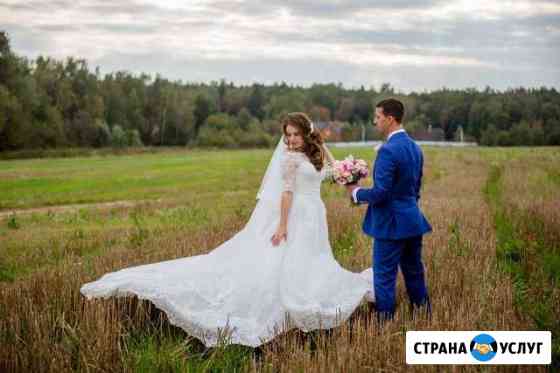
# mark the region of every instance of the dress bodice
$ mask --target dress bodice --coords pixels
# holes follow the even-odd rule
[[[326,162],[321,171],[317,171],[315,167],[304,153],[287,151],[282,162],[283,191],[292,191],[296,195],[315,195],[320,196],[320,189],[322,180],[329,176],[332,171],[331,167]]]

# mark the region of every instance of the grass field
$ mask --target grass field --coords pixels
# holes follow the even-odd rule
[[[229,238],[246,223],[255,204],[255,195],[272,151],[268,150],[212,151],[172,151],[118,156],[0,161],[0,371],[335,371],[405,371],[405,331],[410,330],[553,330],[553,369],[560,369],[560,289],[560,148],[480,148],[456,149],[426,148],[422,207],[435,231],[425,237],[424,260],[434,309],[431,321],[421,317],[411,321],[402,278],[398,284],[398,308],[395,321],[378,330],[364,307],[359,308],[351,321],[335,330],[306,333],[292,331],[257,349],[231,345],[208,349],[167,322],[164,315],[148,303],[130,299],[87,301],[79,294],[80,285],[108,272],[129,266],[205,253]],[[331,243],[336,257],[345,268],[358,271],[371,265],[371,241],[359,231],[365,207],[350,207],[343,189],[325,182],[322,192],[327,209]],[[371,148],[337,149],[332,151],[339,159],[350,153],[371,161],[376,156]],[[439,367],[419,366],[417,371],[436,371]],[[497,371],[517,371],[520,367],[502,366]],[[529,371],[546,371],[545,367],[520,368]]]

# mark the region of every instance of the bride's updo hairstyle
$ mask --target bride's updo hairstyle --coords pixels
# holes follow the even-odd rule
[[[287,136],[286,127],[289,125],[298,128],[304,142],[302,152],[306,154],[310,161],[319,172],[322,169],[324,164],[324,160],[323,139],[318,129],[314,127],[313,123],[305,113],[299,112],[293,112],[282,117],[281,122],[284,135]],[[286,136],[283,141],[287,144]]]

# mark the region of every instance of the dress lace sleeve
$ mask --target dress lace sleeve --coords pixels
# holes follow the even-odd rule
[[[282,169],[283,191],[287,191],[294,192],[295,183],[296,171],[301,161],[301,159],[296,152],[287,152],[283,161],[282,165]]]

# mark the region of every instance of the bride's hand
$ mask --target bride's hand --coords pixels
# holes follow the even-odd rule
[[[273,246],[276,246],[280,244],[280,243],[283,239],[287,239],[287,228],[283,226],[279,226],[274,234],[271,239]]]

